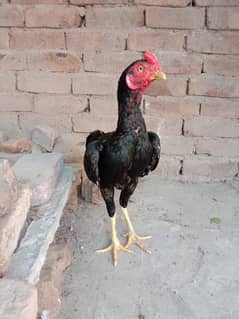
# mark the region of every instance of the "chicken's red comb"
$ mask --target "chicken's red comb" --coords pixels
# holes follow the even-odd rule
[[[145,61],[146,61],[151,64],[153,64],[159,67],[160,69],[160,65],[156,56],[156,55],[149,51],[145,51],[144,53],[144,57]]]

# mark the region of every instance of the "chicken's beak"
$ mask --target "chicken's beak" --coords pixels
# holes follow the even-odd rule
[[[154,74],[153,73],[152,80],[166,80],[166,74],[164,72],[158,71]]]

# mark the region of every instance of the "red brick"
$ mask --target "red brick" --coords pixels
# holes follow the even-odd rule
[[[144,111],[146,115],[155,116],[170,114],[195,115],[199,115],[199,102],[197,102],[195,98],[189,97],[185,97],[181,98],[177,97],[152,97],[146,96],[145,99]]]
[[[73,80],[72,84],[73,94],[105,95],[116,95],[118,77],[111,75],[106,74],[88,73],[82,73],[72,78],[74,79]]]
[[[2,51],[4,52],[0,52],[0,69],[3,70],[22,70],[27,69],[27,62],[25,53],[20,52]]]
[[[195,146],[194,145],[194,139],[189,137],[179,136],[163,136],[161,139],[161,152],[162,154],[173,155],[188,155],[193,154]]]
[[[239,157],[239,139],[219,138],[212,139],[210,138],[199,138],[195,143],[195,149],[197,154],[202,155],[218,156],[225,157]]]
[[[57,52],[53,51],[55,52],[36,52],[28,54],[27,60],[29,69],[34,70],[50,71],[59,72],[79,72],[81,61],[80,63],[80,59],[76,54],[61,51]]]
[[[17,84],[18,90],[22,91],[38,93],[52,93],[65,94],[69,94],[71,89],[71,79],[63,74],[59,74],[43,72],[37,72],[19,71],[17,78]]]
[[[117,122],[117,118],[116,117],[108,116],[99,116],[91,115],[91,114],[87,112],[85,113],[77,114],[72,118],[73,122],[73,128],[74,132],[88,133],[89,132],[96,130],[101,130],[107,132],[115,130]]]
[[[177,135],[181,135],[182,131],[182,118],[179,116],[172,116],[158,117],[160,118],[149,116],[145,116],[146,125],[148,130],[153,131],[163,136],[164,135],[169,136],[173,135],[173,136]]]
[[[0,124],[1,130],[6,131],[10,131],[14,133],[18,131],[18,117],[17,113],[11,112],[1,112],[0,115]]]
[[[191,0],[134,0],[135,4],[155,5],[161,6],[178,7],[185,7],[191,3]]]
[[[1,6],[0,15],[0,27],[9,27],[20,26],[24,26],[24,15],[23,8],[19,6],[11,5],[3,5]]]
[[[28,94],[0,94],[0,112],[5,111],[11,112],[16,111],[31,111],[32,109],[32,96]]]
[[[142,58],[142,54],[128,51],[124,51],[126,52],[110,52],[98,53],[88,52],[84,54],[84,65],[85,71],[91,71],[105,73],[118,73],[118,77],[122,72],[129,64],[138,59]]]
[[[20,4],[63,4],[69,2],[66,0],[11,0],[11,3]]]
[[[114,28],[128,28],[139,27],[144,25],[144,12],[143,8],[132,7],[128,7],[88,7],[86,13],[86,27],[102,28],[100,27],[106,28],[110,26]]]
[[[10,72],[0,72],[0,92],[11,92],[15,90],[16,86],[16,77],[14,73]]]
[[[209,55],[204,58],[204,71],[205,73],[223,75],[235,76],[239,76],[239,57],[237,56],[229,56],[223,55],[219,56],[213,55]]]
[[[235,54],[239,53],[239,33],[232,32],[222,33],[224,32],[219,33],[215,32],[208,32],[196,32],[188,36],[187,45],[187,49],[192,51],[206,53],[210,53],[231,54]]]
[[[123,33],[117,32],[101,31],[91,30],[77,30],[72,31],[67,31],[66,34],[67,48],[71,50],[82,51],[92,50],[93,51],[120,51],[125,49],[125,39],[127,37]]]
[[[215,76],[201,75],[203,76],[193,77],[191,78],[189,84],[189,95],[196,95],[216,97],[239,97],[239,83],[238,78],[228,78],[230,77],[225,78],[224,76]]]
[[[191,54],[170,52],[161,52],[157,54],[157,55],[161,65],[161,69],[167,74],[184,74],[201,73],[202,65],[202,58],[199,56]]]
[[[214,158],[204,157],[200,157],[196,156],[198,157],[189,158],[184,160],[183,167],[183,175],[189,176],[192,177],[197,177],[202,176],[212,178],[227,178],[236,176],[238,172],[238,163],[235,161],[230,160],[226,159]]]
[[[207,25],[209,29],[213,29],[230,30],[230,29],[234,30],[239,29],[239,7],[230,7],[226,8],[222,7],[213,7],[209,8],[208,7],[207,16]]]
[[[226,118],[239,118],[239,104],[238,100],[231,100],[223,98],[224,99],[212,98],[208,98],[203,101],[202,100],[201,109],[201,115],[208,116],[216,116]]]
[[[90,113],[93,115],[99,116],[102,115],[108,115],[117,116],[118,114],[118,105],[116,95],[112,96],[92,96],[90,99]]]
[[[9,39],[8,30],[0,30],[0,49],[8,49],[9,47]]]
[[[129,50],[143,51],[148,48],[153,51],[160,50],[168,50],[183,51],[184,41],[184,33],[179,31],[178,32],[165,30],[158,31],[134,31],[129,33],[127,44]]]
[[[238,0],[196,0],[196,5],[201,6],[235,6],[233,5],[237,6],[238,4]]]
[[[198,117],[186,118],[184,124],[184,132],[185,136],[192,136],[213,137],[231,137],[235,138],[239,137],[239,121],[234,119],[228,119],[215,117],[196,116]]]
[[[178,176],[181,168],[181,158],[176,156],[174,157],[170,156],[162,155],[160,159],[160,160],[159,164],[157,168],[153,173],[154,175],[158,175],[164,177],[174,177]]]
[[[198,29],[204,27],[205,14],[205,10],[201,8],[190,7],[184,8],[171,8],[156,7],[152,8],[146,8],[146,26],[156,28],[161,28],[184,29]]]
[[[20,115],[20,125],[22,129],[32,130],[33,129],[37,126],[42,125],[47,125],[57,130],[61,133],[68,133],[72,131],[72,125],[71,120],[69,115],[61,114],[42,114],[30,112],[21,112]]]
[[[70,0],[68,1],[72,4],[79,5],[90,5],[99,4],[103,5],[108,4],[128,4],[128,0]]]
[[[146,95],[155,96],[185,96],[186,94],[187,78],[183,77],[170,77],[168,76],[166,81],[154,81],[146,91],[145,93]]]
[[[26,18],[26,23],[25,21],[27,27],[32,27],[36,28],[40,27],[55,28],[62,28],[79,27],[82,22],[82,17],[84,14],[84,10],[83,8],[63,6],[50,6],[44,5],[46,6],[41,6],[31,7],[26,10],[25,14]]]
[[[64,34],[63,30],[14,30],[10,32],[10,48],[13,49],[21,49],[25,50],[30,49],[64,49],[65,47],[65,43]]]
[[[24,137],[19,137],[21,138],[15,138],[9,139],[5,142],[0,145],[0,150],[1,152],[14,153],[29,153],[31,150],[31,144],[28,139]]]
[[[38,113],[53,114],[64,113],[69,114],[82,112],[87,106],[87,102],[85,97],[63,96],[50,95],[46,95],[38,94],[39,95],[35,95],[34,102],[34,112]]]

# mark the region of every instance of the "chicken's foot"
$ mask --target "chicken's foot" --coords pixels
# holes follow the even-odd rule
[[[122,251],[130,253],[132,253],[133,252],[128,249],[129,248],[122,246],[117,236],[116,227],[116,215],[115,215],[111,218],[112,226],[112,244],[107,247],[103,249],[100,249],[95,252],[100,253],[104,253],[110,251],[112,251],[112,256],[114,268],[115,267],[117,266],[118,256],[118,251]]]
[[[127,208],[125,208],[121,207],[123,213],[128,227],[128,232],[127,237],[128,235],[128,240],[125,246],[126,250],[131,244],[135,244],[145,252],[151,254],[151,251],[141,242],[144,240],[146,240],[152,238],[152,236],[139,236],[136,234],[128,214]]]

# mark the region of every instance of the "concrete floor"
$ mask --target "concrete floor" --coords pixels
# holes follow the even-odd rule
[[[63,287],[63,301],[62,312],[57,319],[185,319],[239,319],[239,182],[190,184],[178,182],[163,181],[158,177],[152,176],[143,179],[132,198],[129,207],[129,212],[138,235],[153,235],[152,239],[144,242],[152,251],[152,255],[146,254],[135,246],[131,246],[136,254],[119,253],[118,268],[113,268],[110,253],[97,255],[94,250],[104,247],[109,243],[111,236],[111,226],[104,205],[99,206],[83,203],[76,214],[65,214],[62,224],[62,234],[68,241],[73,253],[73,259],[72,264],[65,273]],[[121,213],[118,209],[117,227],[119,236],[126,232],[126,226]],[[219,224],[212,223],[210,219],[216,217],[221,219]],[[123,244],[125,238],[120,236]]]

